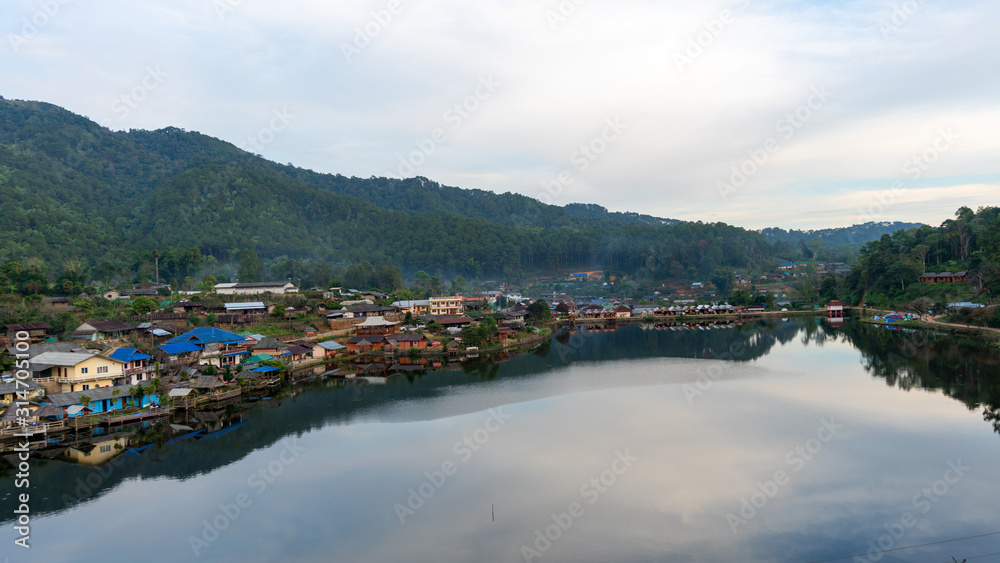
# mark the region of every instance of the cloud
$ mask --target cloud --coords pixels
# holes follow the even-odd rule
[[[580,201],[686,219],[720,220],[747,226],[829,226],[850,224],[857,217],[852,201],[898,177],[903,160],[932,140],[938,127],[954,126],[963,137],[927,176],[939,178],[952,197],[899,210],[900,215],[935,224],[952,214],[971,175],[995,175],[996,131],[1000,115],[995,97],[1000,50],[991,23],[1000,13],[1000,5],[977,1],[890,4],[738,0],[701,3],[574,0],[484,2],[377,0],[354,3],[248,0],[109,2],[92,7],[67,1],[27,43],[1,50],[6,97],[50,101],[118,129],[181,126],[243,145],[282,107],[299,117],[260,151],[268,158],[326,172],[361,176],[400,175],[399,162],[439,128],[448,134],[413,172],[451,185],[538,196],[565,169],[575,180],[553,200],[558,204]],[[720,198],[717,185],[770,137],[781,145],[733,198]],[[615,117],[630,127],[582,171],[572,156]],[[778,129],[780,120],[794,114],[820,86],[832,94],[788,139]],[[159,66],[169,76],[124,115],[113,105],[141,85],[149,67]],[[21,0],[0,6],[10,39],[41,9],[37,3]],[[458,128],[447,112],[473,95],[484,76],[500,83],[496,93],[463,115]]]

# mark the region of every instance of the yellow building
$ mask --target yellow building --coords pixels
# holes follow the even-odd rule
[[[31,360],[32,367],[40,379],[49,378],[60,385],[60,392],[82,391],[124,383],[126,362],[98,355],[72,352],[45,352]]]
[[[62,455],[65,461],[91,466],[100,466],[112,460],[123,453],[125,449],[129,445],[129,441],[128,437],[109,438],[111,438],[93,442],[92,446],[88,445],[85,449],[78,449],[74,447],[70,447],[65,450]]]
[[[463,296],[450,296],[446,297],[433,297],[429,299],[429,315],[460,315],[464,313]]]

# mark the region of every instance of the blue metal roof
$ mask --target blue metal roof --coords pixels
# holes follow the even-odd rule
[[[279,368],[274,367],[270,366],[262,366],[264,367],[259,367],[250,371],[254,372],[258,372],[265,373],[270,372],[279,371]]]
[[[202,346],[191,342],[179,342],[181,343],[159,345],[158,347],[166,353],[171,355],[198,351],[202,350]]]
[[[151,359],[153,357],[137,351],[139,350],[132,348],[119,348],[109,355],[109,358],[126,363],[133,361]]]
[[[245,338],[234,333],[213,327],[199,327],[189,332],[171,339],[166,342],[166,344],[173,344],[185,342],[191,342],[202,345],[212,343],[219,343],[223,344],[243,342]]]

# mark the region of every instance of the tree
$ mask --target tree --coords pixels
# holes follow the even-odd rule
[[[909,306],[911,310],[921,315],[926,314],[935,307],[935,301],[929,297],[923,296],[925,297],[920,297],[912,301]]]
[[[136,313],[141,315],[150,313],[154,311],[158,308],[158,304],[147,296],[138,296],[132,303],[132,308]]]
[[[214,287],[218,282],[216,277],[211,274],[207,274],[203,279],[199,286],[202,293],[209,293],[213,291]]]
[[[564,315],[569,313],[570,309],[568,305],[565,302],[561,302],[556,306],[555,310],[559,313]]]
[[[93,399],[89,396],[85,394],[80,396],[79,400],[81,405],[85,407],[85,408],[89,408],[91,403]]]
[[[264,272],[264,266],[254,250],[245,250],[240,253],[239,259],[240,261],[238,271],[238,282],[245,283],[259,282],[263,280]]]
[[[130,393],[133,398],[134,398],[136,406],[142,408],[143,399],[148,395],[148,391],[145,387],[140,384],[135,384]]]
[[[172,295],[171,289],[170,288],[165,286],[162,286],[156,289],[158,290],[156,291],[157,295],[164,297],[168,297]]]
[[[548,320],[551,316],[551,311],[546,301],[540,299],[533,302],[527,307],[527,311],[531,320],[540,321]]]
[[[273,306],[272,315],[276,317],[282,317],[286,314],[287,310],[286,306],[280,303]]]
[[[733,291],[728,302],[735,306],[741,307],[750,305],[753,301],[753,297],[749,291],[742,289],[738,289]]]
[[[412,314],[412,312],[408,311],[407,312],[404,318],[403,323],[404,326],[411,326],[415,324],[414,318]]]

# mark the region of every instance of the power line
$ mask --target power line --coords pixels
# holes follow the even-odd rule
[[[979,559],[987,557],[1000,555],[1000,552],[996,552],[992,553],[964,558],[964,561],[968,561],[976,559]]]
[[[889,549],[881,549],[876,553],[884,553],[910,549],[928,546],[980,538],[991,536],[1000,535],[1000,531],[995,532],[958,538],[925,543],[908,546]],[[811,561],[807,563],[825,563],[858,557],[867,556],[870,552],[866,552],[828,559]]]

